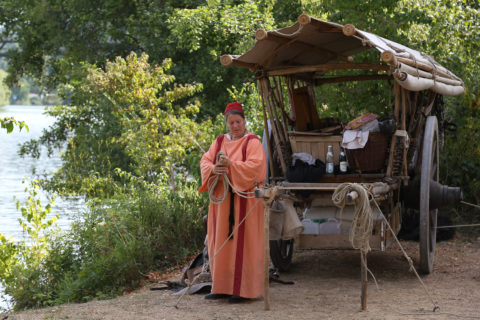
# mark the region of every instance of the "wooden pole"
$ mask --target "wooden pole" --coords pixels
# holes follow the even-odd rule
[[[270,204],[265,199],[263,200],[264,206],[264,248],[265,246],[264,253],[265,254],[264,261],[264,310],[270,310],[270,305],[269,282],[269,275],[270,257],[269,234],[269,208]]]
[[[278,126],[280,130],[278,130],[282,132],[283,143],[286,144],[289,142],[287,131],[287,127],[285,126],[283,120],[282,122],[278,113],[278,108],[281,108],[280,101],[276,94],[277,90],[277,83],[275,82],[275,78],[273,78],[275,88],[272,88],[270,81],[268,82],[269,86],[269,92],[271,93],[272,101],[272,107],[274,114],[274,115],[277,120]]]
[[[228,55],[222,55],[220,59],[220,63],[224,66],[229,66],[233,65],[247,68],[251,71],[254,71],[255,69],[255,65],[253,64],[240,61],[236,60],[238,56]]]
[[[287,168],[284,157],[283,158],[283,153],[280,142],[280,137],[276,127],[275,120],[269,106],[269,100],[268,93],[269,87],[267,83],[268,79],[264,77],[259,79],[259,83],[261,84],[262,92],[262,96],[264,99],[265,105],[269,118],[271,121],[271,125],[272,131],[275,141],[275,148],[279,156],[280,164],[282,168],[282,175],[285,176]]]
[[[266,108],[263,93],[263,89],[260,80],[258,81],[258,85],[260,92],[260,93],[262,100],[262,106],[264,122],[264,126],[266,133],[267,146],[268,152],[268,156],[270,171],[270,175],[273,177],[275,174],[275,169],[273,163],[272,155],[273,155],[271,142],[270,139],[270,133],[268,127],[268,121],[266,112]]]
[[[386,172],[387,177],[391,177],[392,175],[394,155],[395,148],[397,140],[397,136],[396,135],[392,135],[390,147],[389,159],[387,169],[387,174]],[[394,111],[394,115],[396,123],[398,124],[399,120],[400,97],[400,92],[398,83],[395,80],[394,85],[395,102]]]
[[[356,31],[356,29],[354,25],[352,24],[347,24],[343,27],[342,31],[345,36],[351,36],[355,35]]]
[[[273,89],[270,84],[270,80],[268,78],[265,84],[267,89],[267,98],[268,96],[267,105],[267,111],[269,114],[270,119],[272,119],[273,126],[274,126],[278,136],[278,143],[282,146],[286,144],[288,139],[287,140],[286,134],[283,133],[283,127],[280,121],[279,120],[276,108],[276,103],[274,95]]]
[[[288,136],[288,127],[287,118],[288,120],[284,107],[283,91],[282,86],[282,79],[280,78],[277,79],[275,76],[274,80],[277,96],[278,94],[277,101],[278,105],[280,109],[284,128],[285,130],[285,135],[286,141],[289,141]]]
[[[367,254],[360,251],[361,255],[361,305],[362,311],[366,311],[367,309],[367,293],[368,289],[367,258]]]
[[[407,93],[405,88],[401,88],[402,112],[401,119],[401,130],[406,130],[406,97]],[[402,165],[403,172],[403,176],[408,176],[407,154],[407,148],[405,145],[407,138],[408,137],[404,137],[403,140],[404,140],[403,147],[403,167]],[[408,185],[408,179],[404,179],[404,185]]]

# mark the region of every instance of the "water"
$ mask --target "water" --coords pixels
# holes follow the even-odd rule
[[[24,191],[29,181],[33,179],[33,169],[37,174],[50,173],[58,169],[61,165],[61,160],[57,154],[49,158],[45,153],[38,159],[34,159],[27,156],[23,158],[18,155],[19,144],[29,140],[39,138],[43,130],[53,124],[55,119],[44,114],[44,107],[36,106],[6,106],[0,108],[0,118],[13,116],[16,120],[25,122],[29,128],[29,132],[24,129],[20,132],[17,126],[12,133],[8,134],[5,129],[0,129],[0,233],[8,238],[12,237],[15,242],[24,239],[23,231],[17,220],[22,215],[16,208],[15,197],[23,203],[28,196]],[[85,210],[84,202],[80,199],[62,199],[57,197],[52,208],[52,215],[59,214],[58,225],[64,230],[68,228],[73,218],[78,215],[80,211]],[[48,204],[45,192],[41,194],[42,207]],[[5,303],[0,298],[0,307],[6,307]],[[21,183],[26,177],[26,183]]]

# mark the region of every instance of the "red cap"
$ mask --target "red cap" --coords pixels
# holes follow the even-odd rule
[[[230,111],[235,110],[240,111],[243,115],[244,113],[244,112],[241,104],[237,102],[233,102],[228,104],[225,110],[224,115],[227,115]]]

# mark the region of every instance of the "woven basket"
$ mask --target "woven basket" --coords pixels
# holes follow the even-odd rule
[[[383,171],[385,168],[385,161],[387,157],[388,142],[387,138],[384,134],[377,132],[370,132],[369,135],[368,140],[364,148],[360,149],[346,149],[348,165],[352,170],[361,172],[376,171]]]

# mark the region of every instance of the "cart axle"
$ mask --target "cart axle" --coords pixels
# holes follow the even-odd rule
[[[441,184],[433,180],[430,180],[430,193],[429,206],[430,210],[437,209],[443,207],[452,207],[460,204],[463,199],[462,191],[461,191],[460,187],[452,187]],[[404,203],[407,208],[419,209],[420,203],[420,180],[415,180],[407,186],[402,189],[402,199]]]

